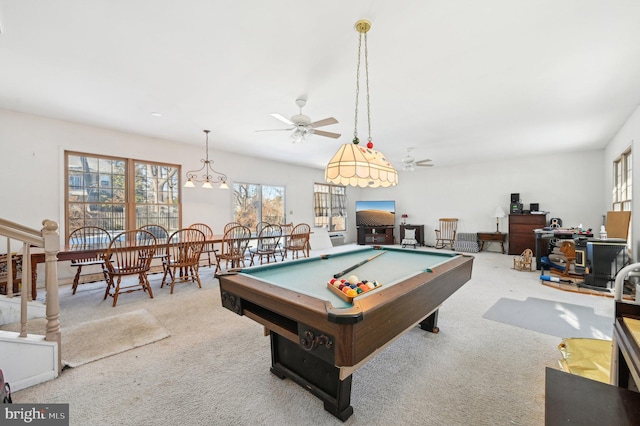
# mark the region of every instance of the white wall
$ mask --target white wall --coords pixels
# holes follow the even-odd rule
[[[519,192],[526,209],[531,202],[539,203],[541,209],[550,212],[549,217],[560,217],[565,225],[597,229],[611,204],[609,196],[612,150],[619,156],[620,149],[611,147],[605,150],[571,153],[553,153],[543,156],[448,167],[423,168],[412,173],[400,171],[400,184],[395,188],[372,189],[348,188],[349,214],[346,242],[354,242],[356,238],[354,204],[359,199],[396,199],[397,214],[409,214],[408,223],[424,224],[427,243],[434,241],[434,231],[439,217],[459,217],[459,232],[495,231],[494,209],[499,205],[508,212],[511,193]],[[162,140],[7,111],[0,109],[0,183],[1,217],[39,229],[43,218],[57,220],[64,227],[64,182],[63,151],[67,149],[83,152],[181,164],[184,170],[199,167],[205,146],[177,144]],[[215,139],[210,139],[211,156],[217,169],[226,173],[232,181],[284,185],[287,189],[286,197],[288,221],[313,223],[313,182],[323,182],[323,170],[295,166],[217,151]],[[231,191],[183,189],[183,223],[204,222],[213,226],[215,232],[231,219]],[[614,141],[630,138],[624,134],[640,132],[640,113],[636,112]],[[503,218],[499,230],[507,232],[509,219]]]
[[[204,138],[202,146],[172,143],[167,141],[7,111],[0,110],[0,147],[2,151],[0,162],[0,197],[2,204],[0,216],[39,229],[44,217],[58,221],[61,227],[60,233],[64,236],[64,150],[71,150],[88,153],[141,159],[182,165],[184,170],[201,167],[200,159],[204,157]],[[287,187],[286,202],[289,221],[312,223],[313,183],[323,181],[323,171],[210,150],[210,157],[214,162],[215,168],[227,174],[234,181],[283,185]],[[215,232],[221,232],[222,228],[231,218],[231,191],[217,189],[183,188],[183,226],[199,221],[213,226]],[[216,144],[210,140],[210,145]]]
[[[362,197],[368,199],[395,199],[398,219],[401,214],[408,214],[408,223],[425,224],[425,242],[435,243],[435,230],[439,217],[456,217],[460,219],[458,227],[459,232],[496,231],[495,209],[499,206],[509,213],[510,193],[519,193],[526,210],[530,203],[538,203],[541,210],[550,212],[547,218],[557,217],[562,219],[564,226],[577,226],[581,223],[584,228],[598,229],[607,208],[601,195],[604,190],[603,176],[604,172],[603,150],[578,153],[558,154],[513,160],[498,160],[494,162],[472,164],[454,167],[421,168],[414,172],[400,172],[399,185],[394,188],[363,190]],[[508,217],[500,220],[500,230],[508,233]]]
[[[167,141],[35,116],[0,110],[0,207],[0,217],[40,230],[43,218],[51,219],[59,222],[61,241],[64,236],[64,151],[69,150],[104,155],[141,159],[183,165],[183,171],[201,167],[200,159],[204,157],[204,137],[202,146],[172,143]],[[323,171],[210,150],[210,157],[214,162],[215,168],[227,174],[232,181],[284,185],[286,190],[287,221],[313,223],[313,183],[324,181]],[[197,222],[208,223],[218,234],[231,218],[231,191],[218,189],[182,188],[182,222],[184,226]],[[76,272],[61,263],[59,270],[61,281]],[[44,275],[41,264],[37,281],[42,282]],[[0,251],[2,251],[5,243],[0,241]],[[216,143],[210,139],[210,146]]]

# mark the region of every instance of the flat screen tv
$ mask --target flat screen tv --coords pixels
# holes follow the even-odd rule
[[[395,201],[356,201],[356,226],[377,226],[381,227],[388,226],[390,227],[395,226]]]

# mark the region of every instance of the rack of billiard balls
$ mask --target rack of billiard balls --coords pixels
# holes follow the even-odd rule
[[[358,276],[352,275],[347,279],[342,279],[332,278],[327,283],[328,288],[344,300],[348,302],[352,302],[354,298],[366,293],[383,285],[375,281],[359,280]]]

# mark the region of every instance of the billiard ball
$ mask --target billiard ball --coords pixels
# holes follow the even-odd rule
[[[354,275],[352,275],[348,278],[348,282],[351,284],[357,284],[359,281],[358,277]]]

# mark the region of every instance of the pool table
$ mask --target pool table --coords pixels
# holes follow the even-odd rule
[[[354,412],[350,404],[352,373],[360,366],[400,335],[417,325],[428,331],[437,332],[437,308],[451,295],[471,278],[473,256],[384,246],[361,248],[333,254],[218,273],[222,305],[237,314],[245,316],[263,325],[271,340],[272,373],[281,378],[290,378],[322,400],[327,411],[344,421]],[[346,274],[344,278],[355,275],[361,280],[378,281],[381,286],[365,293],[348,302],[329,289],[326,284],[334,275],[375,256],[381,254]]]

